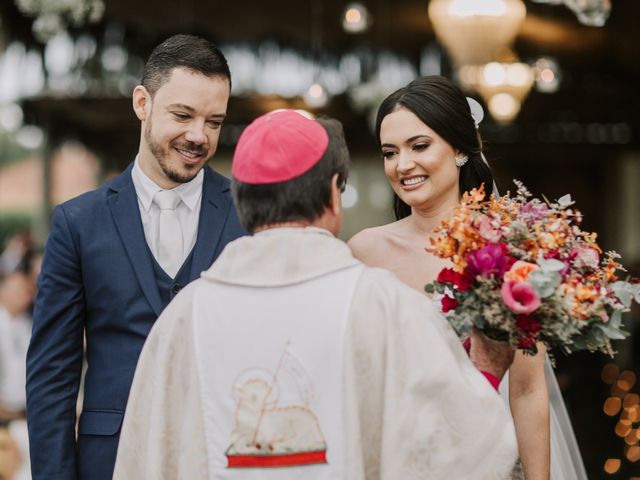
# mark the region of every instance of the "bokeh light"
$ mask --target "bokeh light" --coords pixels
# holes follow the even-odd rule
[[[607,384],[612,385],[616,382],[620,373],[619,368],[616,364],[611,363],[604,366],[601,373],[601,378],[603,382]]]
[[[631,423],[631,422],[624,420],[620,420],[617,424],[615,428],[615,432],[619,437],[624,438],[628,435],[632,428]]]
[[[637,434],[637,430],[633,429],[629,431],[629,432],[625,438],[625,443],[630,446],[632,446],[636,445],[638,441]]]
[[[618,386],[616,381],[616,383],[611,387],[611,396],[620,397],[618,398],[623,398],[627,395],[628,391],[623,390]]]
[[[621,464],[621,463],[620,459],[607,459],[604,466],[604,471],[609,474],[612,474],[617,473],[620,468]]]
[[[371,24],[369,12],[363,4],[359,3],[353,3],[346,6],[343,14],[342,25],[344,30],[349,33],[361,33],[367,30]]]
[[[617,415],[620,411],[622,407],[622,402],[620,398],[616,397],[609,397],[606,401],[604,407],[604,412],[609,416],[613,416]]]
[[[640,447],[636,446],[632,446],[627,450],[626,454],[626,458],[631,462],[636,462],[640,460]]]
[[[624,408],[627,409],[633,408],[639,405],[640,403],[640,397],[638,394],[632,393],[634,394],[629,394],[624,397],[623,404]]]
[[[636,376],[634,372],[627,370],[621,373],[616,383],[619,388],[623,390],[628,391],[635,385],[636,381]]]

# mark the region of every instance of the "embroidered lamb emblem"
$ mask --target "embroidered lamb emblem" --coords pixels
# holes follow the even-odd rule
[[[231,435],[231,441],[226,453],[229,468],[254,468],[296,466],[322,463],[326,463],[326,443],[317,418],[308,404],[312,394],[306,381],[306,377],[302,364],[285,348],[274,374],[264,375],[265,370],[251,369],[252,375],[241,375],[233,387],[236,404],[234,429]],[[299,402],[280,405],[278,376],[283,372],[287,372],[297,385]],[[256,374],[263,371],[263,375]]]

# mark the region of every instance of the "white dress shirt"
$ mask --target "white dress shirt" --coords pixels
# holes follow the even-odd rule
[[[183,240],[182,264],[188,256],[196,243],[201,202],[204,171],[200,170],[194,179],[189,182],[181,184],[173,189],[180,197],[182,201],[176,209],[182,230]],[[136,158],[131,174],[136,192],[146,241],[156,261],[158,260],[156,241],[158,234],[160,209],[153,201],[155,194],[163,189],[150,179],[142,170],[139,165],[138,158]]]

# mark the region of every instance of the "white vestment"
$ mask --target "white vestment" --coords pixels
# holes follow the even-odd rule
[[[406,286],[385,270],[361,266],[344,243],[328,232],[315,228],[280,228],[232,241],[202,278],[186,287],[163,312],[147,339],[137,367],[122,428],[114,479],[316,478],[409,480],[417,479],[508,479],[518,453],[514,427],[504,402],[471,362],[448,322],[426,297]],[[254,459],[260,454],[288,461],[306,457],[310,465],[256,467]],[[326,325],[308,321],[320,312],[330,312],[334,302],[336,307]],[[327,385],[324,370],[334,376],[331,386]],[[252,410],[256,398],[260,407],[258,418]],[[274,305],[281,305],[281,315],[274,316]],[[288,290],[290,302],[277,294]],[[260,428],[247,431],[246,426],[258,423]],[[276,327],[289,324],[291,333]],[[279,372],[289,371],[288,380]],[[231,303],[238,307],[229,313]]]

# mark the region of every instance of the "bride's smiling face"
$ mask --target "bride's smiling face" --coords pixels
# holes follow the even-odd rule
[[[447,142],[409,110],[401,106],[383,118],[380,127],[380,139],[385,173],[393,189],[400,199],[413,208],[422,209],[436,208],[444,203],[456,203],[459,197],[459,170],[455,163],[454,157],[458,152]]]

